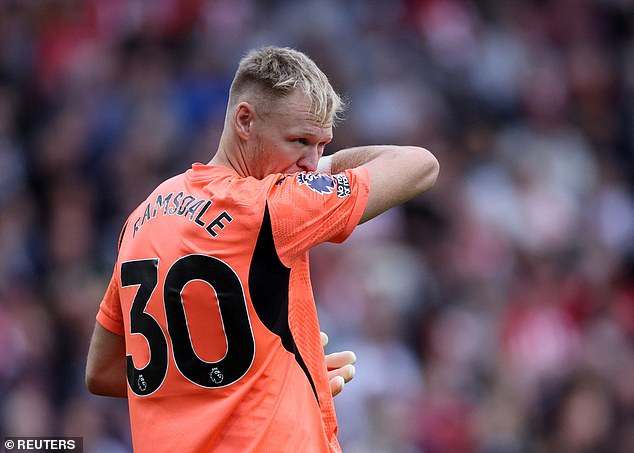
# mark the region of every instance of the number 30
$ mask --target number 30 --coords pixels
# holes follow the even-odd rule
[[[221,260],[205,255],[188,255],[176,261],[165,276],[163,298],[168,330],[175,362],[180,373],[192,383],[208,388],[224,387],[238,381],[250,369],[255,353],[255,345],[242,285],[234,270]],[[150,360],[143,369],[136,369],[131,355],[127,355],[127,378],[129,386],[136,395],[147,396],[159,389],[166,377],[168,365],[168,350],[166,336],[155,318],[144,311],[158,283],[158,258],[123,262],[121,269],[121,281],[123,287],[139,285],[130,310],[130,326],[132,334],[141,334],[146,338],[150,351]],[[181,293],[187,284],[195,280],[204,281],[215,290],[226,339],[227,349],[225,356],[217,362],[208,362],[200,359],[194,350],[187,322]]]

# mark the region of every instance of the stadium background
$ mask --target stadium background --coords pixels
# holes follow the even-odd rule
[[[442,163],[439,181],[429,193],[359,228],[343,246],[321,246],[312,253],[314,285],[323,327],[332,338],[328,350],[353,349],[358,354],[357,378],[336,401],[345,452],[507,453],[536,452],[633,452],[634,446],[634,171],[632,90],[634,78],[633,2],[626,0],[397,0],[393,1],[119,0],[3,0],[0,5],[0,428],[2,436],[83,435],[87,452],[127,452],[130,448],[126,402],[90,396],[83,384],[85,357],[96,309],[114,263],[118,231],[129,211],[161,180],[212,156],[221,129],[227,89],[239,59],[247,49],[264,44],[289,45],[309,53],[350,101],[346,120],[337,127],[330,150],[367,143],[419,144],[432,150]]]

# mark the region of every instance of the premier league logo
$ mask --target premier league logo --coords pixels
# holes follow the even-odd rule
[[[147,384],[142,374],[139,374],[137,384],[138,388],[141,392],[145,392],[145,391],[147,388]]]
[[[336,186],[333,178],[328,175],[309,172],[305,173],[301,173],[297,175],[297,180],[299,185],[307,185],[311,189],[316,192],[322,194],[328,194],[332,193]]]
[[[210,373],[210,377],[211,381],[215,384],[221,384],[224,379],[224,377],[222,373],[217,367],[213,367]]]

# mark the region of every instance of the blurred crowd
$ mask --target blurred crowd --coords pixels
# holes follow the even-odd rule
[[[0,5],[0,433],[4,436],[82,435],[86,453],[131,452],[126,401],[88,395],[84,385],[85,358],[96,312],[114,264],[118,234],[126,216],[159,182],[213,156],[221,130],[229,84],[240,58],[252,47],[268,44],[292,46],[310,54],[348,101],[347,119],[338,126],[327,152],[354,145],[377,143],[416,144],[429,148],[441,161],[440,179],[430,192],[359,227],[343,245],[322,244],[312,252],[313,281],[322,327],[332,339],[326,350],[354,349],[358,358],[356,378],[336,400],[344,452],[503,453],[631,453],[634,449],[634,73],[633,1],[626,0],[163,0],[1,0]]]

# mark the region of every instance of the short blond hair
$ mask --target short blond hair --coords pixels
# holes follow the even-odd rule
[[[263,97],[269,101],[275,101],[284,98],[292,93],[294,89],[301,89],[310,100],[312,112],[322,124],[334,123],[341,118],[345,106],[343,101],[330,84],[327,77],[307,55],[297,50],[286,47],[267,46],[259,49],[251,50],[240,62],[230,89],[229,105],[234,106],[243,99],[245,94],[249,93],[254,89],[258,95]]]

